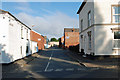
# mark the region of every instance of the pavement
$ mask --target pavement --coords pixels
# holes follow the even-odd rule
[[[86,58],[82,56],[75,52],[67,50],[70,52],[65,54],[69,55],[71,58],[72,58],[78,62],[82,65],[86,67],[97,67],[107,69],[113,69],[120,70],[120,64],[119,66],[120,62],[120,58],[111,58],[97,59],[91,59],[86,57]]]
[[[110,78],[118,78],[118,71],[114,69],[107,69],[98,67],[86,66],[86,64],[83,64],[85,63],[81,61],[81,62],[76,59],[77,58],[79,58],[79,56],[77,57],[75,57],[74,53],[68,50],[66,50],[56,47],[52,47],[52,48],[41,51],[30,56],[24,58],[13,63],[4,65],[2,67],[2,74],[3,80],[5,80],[9,78],[11,79],[12,78],[16,79],[21,78],[24,80],[25,79],[39,80],[41,79],[50,80],[54,78],[56,79],[60,78],[64,79],[68,79],[70,80],[70,78],[77,80],[79,80],[81,78],[83,80],[83,78],[100,78],[104,79],[108,78],[110,80]]]

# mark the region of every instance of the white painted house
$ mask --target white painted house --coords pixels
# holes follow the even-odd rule
[[[120,55],[120,4],[119,0],[91,0],[92,2],[87,1],[89,0],[84,0],[84,1],[80,7],[77,13],[78,15],[79,13],[79,18],[80,40],[80,46],[79,50],[80,52],[84,51],[86,55],[87,54],[91,54],[96,56],[103,55]]]
[[[0,63],[9,63],[22,58],[31,54],[30,47],[30,31],[31,29],[16,18],[10,13],[6,11],[0,10],[0,60],[1,58]]]

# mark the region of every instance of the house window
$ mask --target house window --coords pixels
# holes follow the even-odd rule
[[[26,34],[26,38],[28,41],[28,28]]]
[[[26,46],[26,55],[29,51],[29,48],[30,47]]]
[[[120,39],[120,31],[115,31],[114,34],[114,39]]]
[[[21,27],[21,39],[23,39],[23,27]]]
[[[91,26],[91,11],[89,11],[88,14],[88,27]]]
[[[83,29],[83,18],[81,21],[81,32]]]
[[[120,31],[115,31],[114,34],[114,48],[120,48]]]
[[[88,32],[88,46],[89,48],[87,49],[91,49],[91,32],[92,31]]]
[[[5,19],[5,17],[2,18]]]
[[[113,6],[112,9],[112,19],[113,23],[120,23],[120,6]]]

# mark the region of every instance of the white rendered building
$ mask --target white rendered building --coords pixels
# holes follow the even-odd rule
[[[31,54],[30,47],[30,31],[31,29],[16,18],[10,13],[6,11],[0,10],[0,63],[9,63],[22,58]]]
[[[84,1],[80,7],[77,13],[78,15],[79,13],[79,20],[80,38],[80,46],[79,50],[80,52],[84,51],[86,53],[84,54],[89,54],[97,56],[103,55],[120,55],[120,4],[119,0],[90,0],[93,2],[89,2],[89,0],[85,0]]]

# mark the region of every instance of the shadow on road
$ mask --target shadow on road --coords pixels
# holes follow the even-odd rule
[[[49,61],[51,54],[54,53],[52,57],[52,61],[58,66],[56,67],[63,67],[61,66],[67,67],[71,67],[72,65],[76,66],[74,65],[78,66],[78,63],[77,63],[66,55],[64,53],[68,53],[68,51],[66,50],[60,49],[62,48],[53,47],[52,48],[44,50],[42,50],[38,53],[36,53],[30,56],[24,58],[13,63],[9,64],[3,65],[3,80],[7,78],[23,78],[23,79],[25,78],[35,80],[43,79],[46,80],[50,80],[54,78],[56,79],[60,78],[64,79],[65,78],[71,79],[70,78],[78,79],[79,78],[87,78],[85,77],[94,78],[101,78],[99,77],[108,78],[113,76],[109,76],[114,74],[115,76],[114,71],[111,70],[111,74],[110,72],[109,74],[110,70],[105,69],[103,70],[104,69],[98,70],[93,70],[89,71],[89,70],[84,71],[80,71],[64,72],[65,71],[59,72],[37,72],[34,70],[42,70],[40,69],[44,70],[46,68],[42,66],[46,66],[48,61]],[[53,68],[55,67],[53,63],[50,64],[53,64]],[[115,77],[114,77],[112,78],[117,78]],[[63,54],[63,57],[62,55]]]

